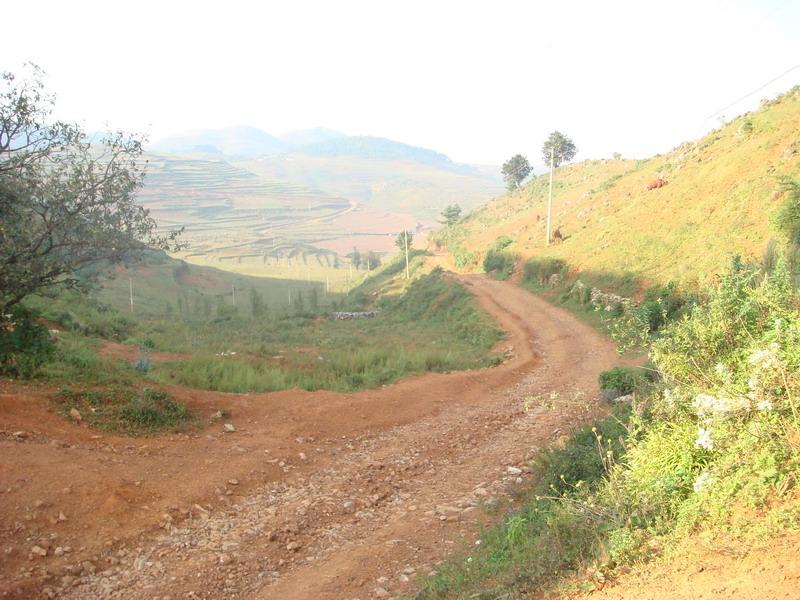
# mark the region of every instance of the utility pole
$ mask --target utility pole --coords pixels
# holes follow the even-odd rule
[[[130,302],[130,310],[132,314],[134,311],[133,289],[132,282],[132,278],[129,277],[129,282]]]
[[[405,251],[406,273],[406,279],[410,279],[409,268],[409,260],[408,237],[408,232],[407,228],[404,232]]]
[[[325,290],[325,294],[326,298],[329,292],[329,278],[328,274],[326,274]]]
[[[552,197],[553,189],[553,182],[554,160],[554,145],[551,148],[551,165],[549,180],[549,191],[547,211],[546,234],[546,246],[550,246],[551,216]]]
[[[232,300],[233,306],[236,306],[235,286],[236,285],[232,283]]]

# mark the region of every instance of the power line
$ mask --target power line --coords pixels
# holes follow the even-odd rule
[[[704,120],[707,121],[725,111],[754,94],[762,90],[771,84],[797,69],[800,68],[800,64],[798,64],[765,83],[756,89],[750,92],[709,116]]]

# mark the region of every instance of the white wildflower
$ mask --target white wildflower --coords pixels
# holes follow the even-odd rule
[[[756,404],[756,408],[760,411],[769,411],[773,409],[773,403],[768,399],[763,399]]]
[[[716,480],[716,477],[709,472],[705,471],[700,474],[693,484],[693,489],[695,493],[701,493],[705,492],[708,488],[712,486]]]
[[[750,402],[748,398],[744,397],[729,398],[724,396],[714,396],[707,394],[698,394],[693,403],[696,412],[701,416],[712,416],[717,415],[721,416],[730,415],[750,408]]]
[[[772,344],[770,349],[760,349],[753,352],[749,358],[749,363],[753,366],[759,369],[765,370],[776,367],[778,364],[778,357],[776,354],[777,346],[776,344]]]
[[[695,446],[709,450],[713,450],[714,446],[710,430],[700,427],[698,430],[697,438],[695,442]]]

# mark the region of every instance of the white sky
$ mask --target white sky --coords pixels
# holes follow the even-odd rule
[[[800,2],[795,0],[733,1],[480,1],[287,0],[283,2],[63,1],[10,2],[5,5],[1,70],[17,70],[23,61],[33,61],[48,71],[48,87],[57,93],[58,117],[80,121],[90,130],[106,126],[149,133],[152,139],[190,129],[249,124],[274,133],[320,125],[352,134],[379,135],[445,152],[456,161],[497,164],[519,151],[538,164],[541,145],[548,133],[556,128],[572,137],[580,151],[577,158],[603,158],[617,151],[634,158],[667,150],[719,124],[711,114],[800,63]],[[800,82],[800,67],[723,114],[730,117],[756,106],[759,100]]]

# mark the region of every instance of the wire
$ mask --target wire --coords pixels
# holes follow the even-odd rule
[[[756,89],[748,93],[721,109],[707,117],[704,122],[711,119],[730,108],[754,94],[762,90],[771,84],[797,69],[800,68],[800,64],[798,64],[765,83]]]

